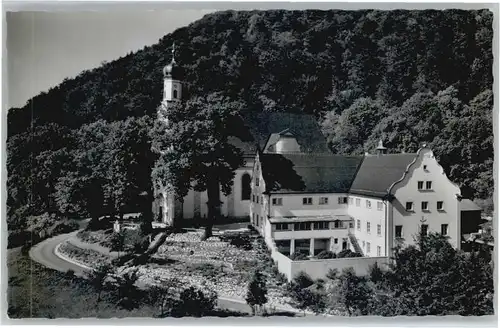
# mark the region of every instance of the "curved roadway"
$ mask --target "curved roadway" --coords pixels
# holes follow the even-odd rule
[[[76,264],[67,261],[55,254],[56,247],[61,243],[71,238],[79,232],[77,231],[56,236],[45,240],[32,247],[29,252],[31,259],[49,268],[59,271],[65,272],[68,270],[73,270],[77,276],[84,276],[86,269]],[[251,313],[251,308],[243,301],[220,297],[218,300],[218,307],[235,311],[239,311],[249,313]]]
[[[65,272],[68,270],[73,270],[76,275],[83,276],[85,269],[78,265],[69,262],[61,258],[55,254],[55,250],[58,245],[63,242],[77,234],[77,231],[71,233],[60,235],[47,239],[37,244],[29,250],[29,254],[31,259],[49,268],[59,271]]]

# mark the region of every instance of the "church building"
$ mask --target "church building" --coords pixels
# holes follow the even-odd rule
[[[248,137],[244,140],[234,137],[230,138],[231,143],[243,151],[244,165],[236,170],[233,182],[233,192],[227,197],[221,191],[221,215],[229,220],[242,221],[248,220],[250,213],[251,191],[252,172],[256,153],[266,147],[267,139],[271,134],[272,140],[279,137],[279,132],[289,129],[297,131],[296,137],[303,145],[303,152],[327,152],[327,144],[314,117],[311,115],[276,112],[256,112],[243,113],[243,121]],[[171,225],[176,220],[204,219],[208,214],[207,200],[208,201],[207,193],[190,190],[183,200],[179,201],[173,194],[167,192],[167,188],[161,188],[155,191],[155,200],[153,206],[153,212],[157,221]],[[179,67],[175,60],[175,45],[172,50],[172,61],[163,68],[163,99],[161,104],[167,111],[169,105],[174,102],[183,101],[183,84],[179,77]],[[158,119],[165,119],[159,114]]]
[[[457,248],[461,247],[460,205],[462,200],[460,188],[449,180],[430,149],[424,145],[417,153],[389,154],[381,141],[375,153],[358,156],[335,155],[331,153],[316,119],[312,115],[286,113],[249,111],[242,117],[249,136],[244,140],[234,137],[229,141],[244,152],[244,165],[236,170],[233,185],[233,190],[227,197],[221,193],[221,215],[232,221],[249,221],[264,237],[269,247],[288,255],[300,251],[312,257],[325,250],[336,252],[349,248],[363,256],[386,257],[396,244],[411,244],[419,233],[438,232],[449,237],[451,244]],[[155,191],[154,211],[158,221],[171,225],[177,220],[204,219],[208,214],[207,193],[192,190],[180,201],[164,188]],[[182,101],[182,82],[176,77],[177,65],[173,55],[172,60],[164,69],[164,85],[162,106],[168,107],[172,102]]]

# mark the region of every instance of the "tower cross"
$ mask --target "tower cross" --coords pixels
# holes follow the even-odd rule
[[[175,63],[175,40],[172,45],[172,51],[171,49],[172,55],[172,63]]]

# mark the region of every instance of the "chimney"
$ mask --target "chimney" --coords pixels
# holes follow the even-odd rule
[[[378,145],[376,149],[377,153],[378,156],[379,154],[379,156],[387,153],[387,148],[383,146],[383,142],[381,138],[381,141],[380,139]]]

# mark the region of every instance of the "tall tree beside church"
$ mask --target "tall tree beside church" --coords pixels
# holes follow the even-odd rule
[[[131,117],[123,121],[117,121],[110,124],[110,133],[105,142],[106,147],[107,179],[105,187],[106,195],[115,213],[122,217],[125,212],[136,207],[140,209],[143,214],[143,218],[149,227],[151,224],[152,214],[150,213],[152,200],[147,201],[143,198],[150,198],[152,191],[150,179],[153,162],[148,132],[153,123],[147,115],[140,118]]]
[[[174,192],[177,198],[181,199],[187,194],[191,186],[197,191],[206,191],[208,198],[208,218],[205,230],[204,240],[211,236],[213,223],[220,215],[220,190],[227,196],[231,192],[235,170],[243,164],[242,152],[228,141],[231,136],[236,136],[237,132],[232,129],[232,124],[238,116],[242,104],[231,100],[219,93],[214,93],[201,97],[195,97],[183,104],[179,103],[171,103],[167,108],[160,108],[160,116],[166,120],[158,120],[155,129],[153,147],[160,152],[153,174],[153,178],[158,183],[169,188],[169,192]]]

